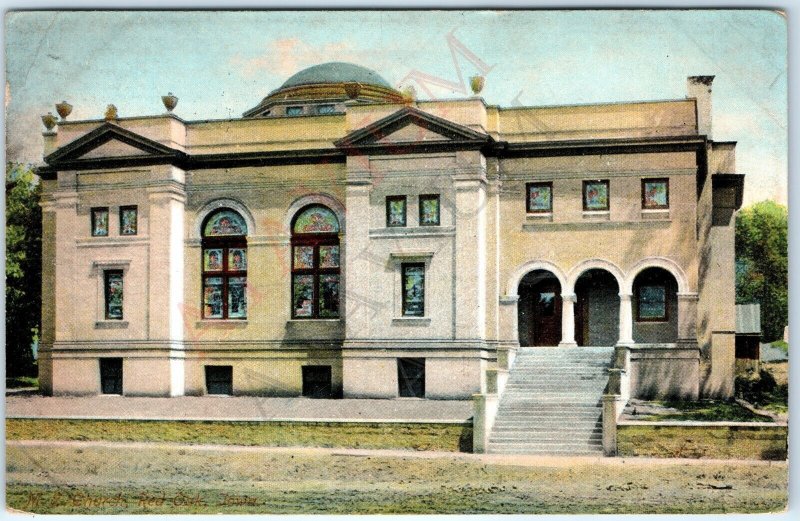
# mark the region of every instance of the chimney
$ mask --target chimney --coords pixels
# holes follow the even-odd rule
[[[712,83],[716,76],[691,76],[687,78],[687,98],[696,98],[698,134],[707,135],[708,139],[712,139],[712,101],[711,97],[712,89]]]

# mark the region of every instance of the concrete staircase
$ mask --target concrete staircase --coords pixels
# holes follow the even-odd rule
[[[602,455],[602,396],[608,382],[608,370],[612,364],[614,347],[525,347],[518,350],[504,391],[500,398],[498,410],[487,448],[489,453],[570,455]]]

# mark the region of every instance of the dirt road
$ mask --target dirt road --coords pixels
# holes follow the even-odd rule
[[[213,446],[138,443],[17,441],[7,443],[7,501],[10,508],[37,513],[500,513],[598,513],[762,512],[783,510],[787,496],[787,465],[783,462],[764,462],[512,457],[394,451]]]

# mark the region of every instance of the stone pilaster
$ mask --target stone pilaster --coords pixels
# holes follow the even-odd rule
[[[184,305],[184,223],[186,196],[184,187],[185,172],[172,166],[163,171],[159,169],[153,171],[154,185],[148,189],[149,207],[149,291],[148,336],[150,340],[163,341],[169,348],[169,379],[168,388],[170,397],[184,395],[184,375],[183,346],[186,311]]]

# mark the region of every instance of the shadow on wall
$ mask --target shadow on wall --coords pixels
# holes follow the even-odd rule
[[[634,377],[631,388],[636,389],[635,398],[647,400],[654,399],[674,399],[693,400],[697,399],[697,379],[691,377],[691,373],[697,371],[697,364],[696,359],[677,360],[672,358],[662,360],[647,360],[644,364],[640,361],[635,362]]]

